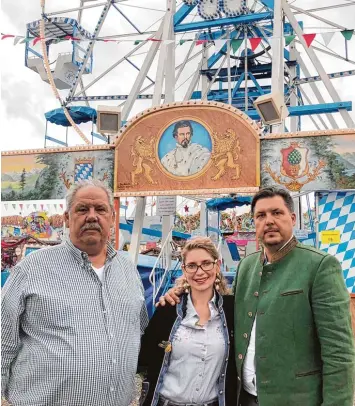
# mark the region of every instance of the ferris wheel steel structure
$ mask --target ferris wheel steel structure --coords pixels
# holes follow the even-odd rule
[[[355,127],[354,121],[349,113],[352,109],[352,101],[342,101],[331,79],[355,75],[355,70],[331,73],[326,71],[317,55],[324,54],[354,65],[345,47],[345,57],[321,45],[308,47],[303,37],[304,31],[303,23],[295,18],[303,15],[324,23],[332,29],[344,30],[349,28],[319,16],[315,13],[338,8],[354,7],[353,3],[347,3],[305,10],[284,0],[186,0],[177,8],[175,0],[166,0],[166,10],[157,31],[145,32],[122,11],[124,0],[81,0],[78,7],[46,13],[45,0],[41,0],[42,12],[41,31],[28,31],[41,38],[43,59],[48,61],[46,68],[49,82],[66,115],[70,106],[74,104],[102,101],[112,103],[121,102],[123,123],[129,119],[137,100],[151,100],[151,106],[174,102],[177,83],[184,77],[186,66],[193,60],[196,64],[193,73],[185,82],[188,86],[183,97],[183,101],[207,100],[227,103],[242,110],[252,119],[260,120],[253,106],[254,99],[264,94],[276,91],[282,93],[290,114],[289,132],[301,131],[301,116],[309,116],[316,129],[339,128],[333,113],[339,113],[347,128]],[[87,48],[80,46],[81,56],[75,61],[76,71],[68,84],[66,96],[62,96],[56,87],[48,59],[48,48],[53,45],[45,40],[59,26],[57,17],[77,11],[76,23],[80,26],[84,12],[93,8],[99,8],[101,13],[92,33],[81,34],[79,27],[77,36],[88,41]],[[92,80],[89,80],[94,47],[107,17],[111,11],[127,21],[135,32],[124,35],[141,35],[153,40],[141,42]],[[129,63],[138,73],[129,94],[103,95],[89,95],[91,87],[110,73],[123,62]],[[209,40],[197,48],[195,42],[191,42],[189,48],[181,61],[176,61],[175,51],[181,37],[197,40]],[[237,55],[232,54],[230,39],[244,40],[245,47],[239,50]],[[131,60],[143,47],[149,47],[143,63],[139,65]],[[247,39],[261,37],[260,52],[254,52],[249,48]],[[297,35],[287,50],[284,45],[284,35]],[[318,75],[312,76],[303,54],[307,55]],[[332,102],[327,102],[318,86],[322,82]],[[214,41],[227,40],[224,46],[216,53]],[[158,61],[154,79],[149,71],[154,61]],[[85,142],[91,142],[80,134],[80,130],[74,122],[73,127]],[[56,30],[63,38],[72,32]],[[142,86],[147,78],[151,84]],[[110,36],[119,40],[122,36]],[[275,131],[284,131],[282,126]]]

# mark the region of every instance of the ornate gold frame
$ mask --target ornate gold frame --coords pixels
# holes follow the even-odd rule
[[[163,111],[174,107],[185,106],[208,106],[221,108],[234,115],[237,115],[250,125],[252,132],[257,144],[256,158],[255,162],[256,168],[256,187],[247,187],[215,189],[183,190],[161,191],[117,192],[117,172],[115,169],[114,178],[114,197],[147,196],[172,195],[186,195],[207,194],[209,195],[234,193],[247,194],[251,195],[256,193],[259,189],[261,179],[260,178],[260,136],[261,130],[253,120],[248,117],[245,113],[229,105],[223,103],[207,101],[185,101],[183,102],[175,102],[164,105],[149,108],[136,115],[121,128],[115,142],[115,163],[118,159],[118,150],[124,134],[128,129],[132,129],[138,124],[137,120],[158,111]],[[173,178],[171,174],[169,178],[177,179],[177,177]]]
[[[197,122],[203,126],[211,133],[212,130],[209,125],[204,122],[198,118],[186,115],[178,118],[180,119],[174,119],[169,122],[165,127],[158,135],[156,141],[156,149],[155,147],[156,155],[156,161],[159,168],[165,175],[174,180],[187,181],[191,180],[203,175],[209,168],[211,164],[211,159],[205,166],[201,171],[193,175],[187,176],[186,177],[173,175],[166,170],[161,163],[159,158],[158,151],[160,141],[163,134],[170,125],[177,121],[186,120],[193,121]],[[213,140],[211,136],[210,137],[213,147]]]

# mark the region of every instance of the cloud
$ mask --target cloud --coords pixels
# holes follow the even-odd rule
[[[3,141],[2,149],[38,148],[43,146],[45,127],[44,113],[60,106],[54,97],[50,86],[42,81],[38,75],[24,66],[25,45],[13,46],[11,39],[1,42],[3,55],[6,55],[6,62],[2,64],[2,99],[1,110],[3,117],[1,125],[2,133],[7,135]],[[25,24],[40,18],[41,11],[39,0],[2,0],[3,15],[2,28],[3,33],[25,35],[26,30]],[[91,95],[106,95],[129,94],[139,72],[129,62],[125,61],[91,87],[87,93]],[[117,5],[140,30],[144,30],[153,25],[152,29],[157,29],[159,20],[164,14],[160,10],[165,10],[167,0],[150,0],[149,4],[140,0],[130,0]],[[84,83],[88,84],[134,48],[132,43],[122,42],[120,44],[96,43],[94,50],[94,69],[92,74],[83,76]],[[100,35],[135,33],[135,28],[112,7]],[[320,16],[348,28],[353,28],[353,18],[355,7],[335,9],[316,13]],[[332,80],[342,100],[352,100],[355,104],[355,77]],[[176,98],[182,100],[189,86],[189,80],[184,83],[195,71],[200,58],[198,57],[187,64],[177,85]],[[321,63],[329,73],[351,69],[354,69],[354,65],[327,55],[317,52]],[[323,32],[332,30],[329,25],[308,16],[297,15],[297,20],[302,18],[306,32]],[[83,11],[82,25],[89,30],[94,30],[102,8],[94,8]],[[80,1],[64,0],[46,0],[46,12],[74,8]],[[334,0],[296,0],[293,4],[300,8],[310,9],[334,4]],[[345,56],[345,41],[339,31],[334,37],[330,47],[341,55]],[[128,59],[140,69],[150,45],[146,45]],[[70,52],[70,43],[51,46],[50,59],[54,61],[58,52]],[[48,128],[49,135],[64,140],[66,129],[51,124]],[[176,48],[176,64],[182,63],[190,45],[187,43]],[[151,106],[151,101],[137,101],[131,112],[131,116]],[[149,77],[155,81],[159,52],[149,69]],[[71,145],[81,143],[81,139],[70,128],[69,135]],[[312,75],[318,74],[304,51],[301,51]],[[354,38],[348,45],[349,58],[355,60]],[[308,118],[301,118],[305,129],[310,129],[313,125]],[[316,100],[309,90],[309,86],[305,84],[304,88],[314,104]],[[318,85],[325,97],[330,102],[329,95],[322,85]],[[90,134],[91,126],[83,126],[85,133]],[[148,7],[156,10],[151,11],[140,8],[129,7],[133,6]],[[338,113],[337,118],[341,126],[345,126]],[[192,38],[195,33],[188,33],[184,38]],[[76,18],[76,12],[64,16]],[[143,87],[152,83],[146,78]],[[94,108],[103,102],[91,103]],[[202,47],[196,47],[194,53],[199,52]],[[67,92],[63,91],[61,95],[65,99]],[[154,93],[152,88],[146,93]],[[352,116],[355,121],[355,115],[352,111]],[[323,47],[315,42],[315,46]],[[197,17],[189,16],[190,20]],[[201,82],[198,87],[201,91]]]

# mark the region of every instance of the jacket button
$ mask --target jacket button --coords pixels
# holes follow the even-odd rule
[[[238,357],[241,361],[243,359],[243,355],[242,354],[238,354]]]
[[[251,317],[253,316],[253,313],[252,312],[248,312],[248,316]]]
[[[259,272],[259,276],[262,276],[262,272]]]
[[[259,293],[258,292],[254,292],[254,296],[257,297],[259,296]]]
[[[247,338],[248,336],[247,332],[246,334],[245,332],[243,335],[244,338]]]

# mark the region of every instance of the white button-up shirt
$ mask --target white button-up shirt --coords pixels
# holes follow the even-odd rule
[[[209,321],[202,327],[195,324],[199,321],[199,317],[192,303],[191,297],[189,295],[187,305],[187,313],[176,333],[172,341],[172,350],[170,364],[165,376],[160,394],[166,398],[179,403],[204,403],[218,398],[218,378],[224,361],[225,345],[222,321],[215,303],[215,297],[209,302],[209,306],[211,314]]]

